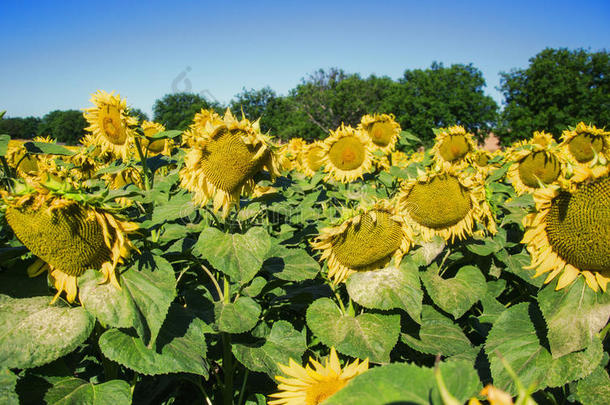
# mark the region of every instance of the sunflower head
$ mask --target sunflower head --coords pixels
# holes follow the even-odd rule
[[[144,136],[142,139],[142,145],[147,151],[148,156],[152,156],[162,154],[166,156],[170,156],[174,145],[172,138],[152,139],[149,138],[167,129],[161,124],[144,120],[141,125]]]
[[[344,183],[353,181],[358,178],[362,178],[363,174],[370,171],[372,166],[372,148],[370,139],[354,128],[342,124],[336,131],[331,131],[331,135],[325,139],[323,143],[324,155],[322,162],[325,171],[328,172],[327,179],[333,178]]]
[[[563,189],[558,186],[546,187],[535,192],[536,211],[524,218],[525,233],[523,240],[533,259],[529,268],[536,269],[535,277],[549,272],[545,282],[548,283],[561,273],[557,286],[560,289],[572,283],[579,275],[583,275],[589,287],[597,291],[599,285],[605,292],[610,276],[610,239],[608,231],[610,227],[610,178],[607,170],[597,176],[592,172],[579,173],[580,182],[573,185],[572,190]]]
[[[400,126],[395,120],[394,114],[374,114],[363,116],[359,125],[359,129],[368,137],[372,143],[374,148],[381,150],[384,154],[388,154],[392,152],[398,139],[401,130]]]
[[[401,214],[405,216],[412,227],[419,232],[424,241],[429,241],[437,234],[446,240],[463,239],[468,235],[472,235],[475,222],[479,222],[486,226],[487,230],[492,233],[496,232],[495,222],[486,199],[483,177],[479,174],[471,175],[464,171],[459,172],[453,169],[441,170],[429,169],[425,172],[421,172],[417,178],[409,180],[403,183],[398,199],[398,203]]]
[[[113,95],[114,92],[108,93],[102,90],[100,90],[92,95],[91,102],[96,106],[84,110],[84,117],[90,125],[85,129],[91,132],[93,143],[100,146],[101,153],[108,152],[125,160],[129,157],[132,149],[132,144],[135,132],[136,131],[132,128],[138,124],[137,118],[130,116],[126,104],[126,100],[121,98],[120,95]]]
[[[465,130],[463,126],[453,126],[448,128],[443,128],[436,130],[435,144],[432,150],[435,162],[440,166],[444,168],[451,167],[458,167],[463,168],[468,164],[472,152],[476,149],[476,145],[473,139],[473,135]]]
[[[323,229],[321,234],[312,244],[313,248],[322,250],[321,260],[328,259],[329,275],[333,280],[335,284],[343,282],[354,272],[375,270],[383,268],[393,260],[395,266],[398,266],[404,255],[410,248],[412,244],[412,238],[403,218],[396,214],[395,205],[381,199],[370,208],[360,208],[336,226]]]
[[[562,134],[562,142],[561,147],[571,161],[578,165],[592,165],[598,163],[606,164],[610,153],[610,132],[597,128],[592,125],[587,125],[580,121],[575,128],[566,130]]]
[[[303,173],[310,177],[312,177],[323,166],[324,152],[324,144],[320,141],[314,141],[313,143],[307,144],[303,147],[301,155],[301,163],[300,167]]]
[[[270,395],[269,405],[318,405],[340,390],[353,378],[368,370],[368,359],[361,362],[358,358],[353,362],[348,364],[342,369],[336,352],[333,346],[330,351],[330,355],[325,361],[323,365],[312,358],[309,359],[310,365],[303,367],[291,358],[288,365],[278,365],[286,376],[275,376],[280,383],[278,386],[279,392]]]

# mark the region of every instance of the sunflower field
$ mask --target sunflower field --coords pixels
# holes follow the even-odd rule
[[[479,147],[472,134],[460,126],[436,129],[435,146],[426,150],[388,114],[364,115],[356,128],[341,124],[322,141],[308,143],[296,137],[283,145],[240,114],[201,110],[185,132],[135,118],[120,95],[97,91],[83,114],[89,125],[78,147],[63,146],[46,137],[23,142],[0,134],[0,402],[8,404],[308,404],[606,404],[610,402],[609,360],[610,266],[610,133],[590,123],[575,123],[556,140],[542,128],[527,139],[492,153]]]

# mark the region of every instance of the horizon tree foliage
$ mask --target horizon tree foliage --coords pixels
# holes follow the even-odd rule
[[[156,100],[153,106],[153,111],[154,121],[162,124],[167,128],[181,130],[185,130],[190,124],[194,115],[202,109],[209,109],[222,110],[222,106],[217,103],[208,101],[203,97],[197,94],[186,92],[167,94],[160,99]]]
[[[71,145],[76,145],[85,133],[85,129],[88,125],[86,120],[84,119],[82,111],[76,110],[54,110],[44,116],[38,125],[36,132],[38,136],[49,136],[61,143],[65,143]]]
[[[550,132],[558,139],[563,130],[581,121],[594,124],[599,127],[609,126],[610,122],[610,55],[607,51],[591,52],[583,49],[569,50],[565,48],[555,49],[547,48],[529,60],[529,66],[524,69],[517,69],[501,73],[501,90],[505,98],[505,104],[498,130],[504,144],[519,139],[530,137],[534,130],[543,130]]]
[[[129,111],[130,111],[130,115],[131,115],[137,118],[139,122],[141,122],[145,120],[148,121],[150,120],[148,115],[145,112],[138,108],[135,108],[131,107]]]
[[[26,117],[9,117],[5,115],[0,122],[0,133],[9,135],[14,139],[33,139],[37,134],[37,130],[38,126],[41,121],[39,117],[30,116]]]

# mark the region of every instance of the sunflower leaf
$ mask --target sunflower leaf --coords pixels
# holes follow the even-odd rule
[[[205,359],[207,348],[204,333],[207,328],[205,323],[188,312],[178,305],[173,305],[170,310],[157,340],[156,350],[147,347],[142,339],[132,334],[116,329],[107,330],[99,339],[99,347],[107,358],[142,374],[152,375],[184,372],[207,376],[208,368]]]
[[[68,149],[60,145],[54,143],[40,142],[33,141],[29,141],[24,143],[24,147],[29,153],[38,154],[42,154],[65,155],[70,156],[76,154]]]
[[[388,362],[390,353],[396,344],[400,333],[400,316],[365,313],[354,317],[342,313],[330,298],[320,298],[312,303],[307,310],[306,316],[307,324],[315,335],[327,346],[334,346],[338,352],[362,359],[369,358],[370,362],[381,363]]]
[[[261,311],[260,305],[251,298],[241,296],[233,303],[216,302],[214,307],[215,321],[218,330],[222,332],[235,333],[243,333],[252,329],[258,322]]]
[[[244,234],[227,234],[215,228],[209,227],[202,231],[193,249],[194,253],[198,254],[209,262],[213,267],[229,276],[232,281],[242,285],[247,284],[258,273],[271,246],[271,240],[269,234],[261,227],[253,227]]]
[[[100,384],[93,384],[87,381],[77,378],[70,377],[61,380],[55,383],[49,390],[44,397],[45,401],[48,405],[62,405],[79,404],[100,405],[112,403],[114,405],[131,404],[132,396],[130,387],[127,382],[120,380],[113,380]]]
[[[420,323],[423,297],[423,292],[419,278],[418,268],[411,260],[404,260],[399,268],[389,266],[380,270],[354,273],[347,280],[346,285],[350,297],[359,304],[367,308],[386,310],[397,308],[405,310],[413,320]]]
[[[46,296],[42,297],[15,299],[0,294],[0,367],[17,368],[27,368],[36,367],[53,361],[71,352],[89,337],[96,319],[81,307],[72,308],[60,301],[54,305],[49,305],[50,297]]]
[[[554,358],[560,357],[569,353],[583,349],[590,344],[594,336],[598,332],[607,324],[610,317],[610,295],[596,292],[587,286],[583,277],[579,277],[573,284],[555,292],[555,282],[549,285],[538,293],[538,303],[547,324],[549,345]]]
[[[4,404],[9,405],[19,405],[19,398],[15,390],[18,378],[19,377],[6,368],[2,368],[4,369],[0,369],[0,399]]]
[[[1,157],[5,156],[7,151],[10,139],[11,139],[9,135],[5,134],[1,134],[0,137],[0,157]]]
[[[470,398],[475,396],[483,388],[477,373],[472,362],[465,360],[450,360],[445,362],[441,362],[439,366],[442,377],[446,387],[450,394],[456,398],[461,403],[465,403]],[[437,385],[435,385],[431,394],[431,405],[445,405],[442,399]]]
[[[576,389],[576,399],[583,404],[594,405],[606,405],[610,396],[610,378],[607,371],[602,367],[598,367],[589,376],[577,382]]]
[[[280,320],[273,323],[271,330],[265,338],[264,344],[255,346],[244,344],[233,344],[233,352],[238,361],[239,361],[251,371],[267,373],[272,378],[276,375],[280,375],[281,371],[277,364],[281,364],[288,365],[290,357],[299,363],[306,349],[306,342],[304,334],[296,331],[290,323],[284,320]]]
[[[585,377],[593,371],[601,361],[603,354],[603,348],[600,340],[596,337],[588,347],[583,351],[568,354],[558,359],[553,359],[551,352],[539,341],[545,337],[545,328],[536,304],[520,303],[510,308],[502,313],[492,327],[485,344],[485,351],[489,359],[494,386],[513,394],[517,394],[514,383],[502,363],[500,356],[504,358],[517,374],[522,383],[526,387],[533,385],[538,389],[561,386],[571,381]]]
[[[263,264],[263,269],[279,279],[289,281],[302,281],[312,279],[319,273],[320,269],[318,262],[314,259],[303,249],[298,248],[294,249],[290,249],[284,246],[277,244],[273,244],[270,249]]]
[[[434,268],[430,268],[427,272],[421,273],[421,278],[428,293],[436,305],[437,305],[443,310],[449,313],[456,319],[460,317],[470,309],[474,303],[478,301],[485,295],[487,287],[485,277],[477,267],[471,266],[464,266],[459,270],[454,278],[447,279],[443,279]]]

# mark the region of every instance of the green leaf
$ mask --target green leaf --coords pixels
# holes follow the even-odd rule
[[[284,320],[280,320],[273,323],[271,330],[264,340],[264,344],[255,346],[243,344],[233,344],[233,352],[237,360],[239,361],[251,371],[267,373],[272,378],[276,375],[282,374],[277,364],[288,365],[290,357],[300,364],[306,348],[306,342],[304,334],[296,331],[290,323]]]
[[[325,401],[324,405],[360,405],[413,404],[430,405],[430,392],[435,385],[433,369],[419,367],[413,364],[401,364],[395,363],[371,369],[349,381],[346,386]]]
[[[379,270],[353,273],[346,282],[347,290],[351,298],[359,304],[367,308],[386,310],[397,308],[405,310],[411,318],[420,323],[420,316],[422,308],[423,292],[419,278],[418,268],[412,261],[406,260],[398,268],[391,266]]]
[[[169,201],[157,204],[154,209],[152,216],[152,224],[160,224],[169,221],[171,221],[188,216],[194,212],[196,208],[192,202],[192,196],[188,193],[173,195]]]
[[[472,305],[481,299],[486,292],[487,287],[485,278],[479,269],[473,266],[464,266],[459,270],[454,278],[447,279],[443,279],[435,269],[431,268],[427,271],[421,274],[421,278],[428,293],[436,305],[445,311],[449,313],[456,319],[460,317],[470,309]]]
[[[253,298],[259,295],[267,284],[267,280],[263,277],[257,276],[251,281],[249,285],[242,290],[242,293],[247,296]]]
[[[202,320],[195,318],[188,312],[178,305],[174,305],[170,310],[164,325],[159,334],[156,349],[147,348],[142,339],[117,329],[111,329],[105,332],[99,339],[99,346],[104,356],[141,374],[152,375],[184,372],[207,376],[208,369],[205,359],[207,348],[204,333],[207,326]]]
[[[292,249],[277,244],[273,244],[270,249],[263,264],[263,269],[279,279],[289,281],[302,281],[312,279],[320,272],[320,264],[308,254],[305,250],[300,248]]]
[[[53,143],[39,142],[29,141],[23,144],[25,148],[29,153],[38,154],[42,154],[65,155],[70,156],[76,154],[68,149],[60,145]]]
[[[88,338],[93,328],[95,320],[86,310],[81,307],[72,308],[59,301],[54,305],[49,305],[50,297],[41,297],[16,299],[6,296],[0,296],[0,367],[17,368],[28,368],[35,367],[48,363],[73,351],[80,344]]]
[[[165,131],[159,132],[147,138],[153,139],[168,138],[174,138],[181,135],[184,131],[176,130],[169,130]]]
[[[0,402],[7,405],[19,405],[20,401],[18,396],[15,390],[18,378],[17,375],[13,374],[9,369],[4,368],[0,370]]]
[[[472,346],[470,341],[458,325],[448,318],[438,312],[432,306],[424,305],[422,311],[422,322],[418,339],[406,334],[402,334],[402,340],[413,349],[426,354],[449,356],[465,353],[471,353],[475,350]]]
[[[590,344],[594,336],[598,332],[607,324],[610,317],[610,294],[596,292],[587,286],[582,276],[569,286],[556,292],[554,283],[541,290],[538,295],[538,304],[547,324],[549,345],[554,358],[560,357],[569,353],[583,349]]]
[[[481,382],[472,362],[465,360],[452,360],[445,362],[441,362],[439,366],[442,377],[446,387],[450,394],[456,398],[461,403],[466,403],[469,398],[474,397],[479,393],[482,388]],[[431,398],[432,405],[444,405],[437,386],[435,385],[432,391]]]
[[[422,266],[427,266],[431,264],[444,250],[446,245],[444,240],[440,238],[436,238],[431,241],[421,244],[421,247],[415,250],[410,254],[413,260],[417,265]]]
[[[517,276],[528,283],[538,288],[544,285],[545,277],[533,277],[536,273],[535,269],[527,269],[523,268],[530,265],[531,261],[530,256],[524,248],[520,253],[514,254],[510,254],[504,248],[494,254],[496,258],[502,262],[506,267],[503,269]]]
[[[503,312],[494,324],[489,334],[485,345],[485,349],[491,365],[491,372],[495,386],[512,394],[516,394],[513,380],[505,369],[498,355],[503,356],[517,374],[524,386],[528,387],[533,384],[539,389],[561,386],[571,381],[585,377],[593,371],[602,359],[603,351],[601,341],[596,337],[586,350],[569,354],[557,359],[553,359],[549,350],[541,344],[538,336],[544,336],[545,330],[544,325],[536,327],[530,316],[537,320],[537,324],[544,324],[536,312],[535,304],[522,303],[514,306]]]
[[[271,246],[270,236],[262,227],[253,227],[245,234],[226,234],[215,228],[210,227],[202,231],[197,242],[194,247],[194,252],[199,254],[218,270],[229,276],[232,281],[243,285],[248,283],[258,273]]]
[[[9,135],[3,134],[1,135],[0,136],[0,157],[4,157],[6,154],[8,147],[10,139],[11,139]]]
[[[176,296],[176,278],[171,264],[162,257],[149,253],[141,256],[131,268],[121,274],[120,282],[133,306],[133,310],[140,315],[134,323],[134,327],[151,348],[157,337],[170,305]]]
[[[602,367],[598,367],[587,377],[577,382],[575,396],[577,400],[583,404],[592,405],[607,405],[610,394],[610,378],[607,371]]]
[[[214,307],[215,321],[218,330],[222,332],[235,333],[243,333],[252,329],[258,322],[259,316],[261,312],[261,308],[259,304],[250,297],[240,297],[233,303],[216,302]]]
[[[131,404],[132,399],[131,388],[127,382],[120,380],[113,380],[100,384],[94,384],[78,378],[65,378],[55,383],[49,390],[44,397],[45,401],[48,405],[78,405],[82,404],[93,405],[103,405],[108,404],[119,405],[123,404],[127,405]]]
[[[355,317],[343,314],[330,298],[320,298],[311,304],[307,310],[306,316],[307,324],[314,334],[327,346],[334,346],[338,352],[362,359],[369,358],[370,362],[379,363],[389,362],[389,354],[397,342],[400,331],[400,315],[387,315],[367,313],[359,315]]]

